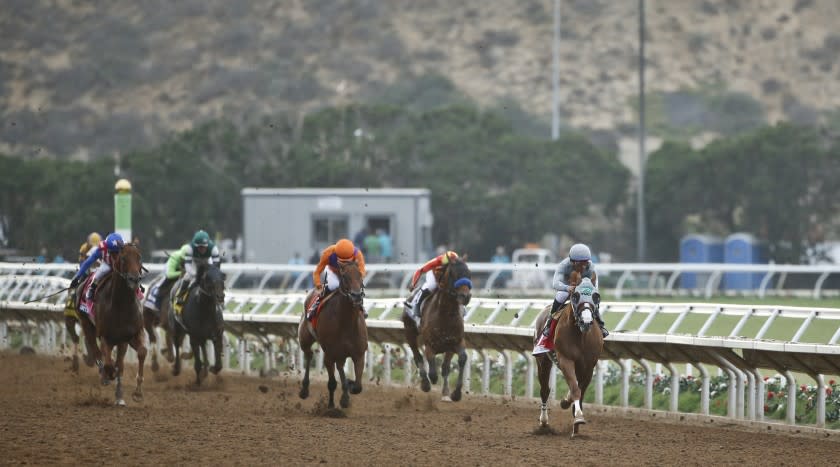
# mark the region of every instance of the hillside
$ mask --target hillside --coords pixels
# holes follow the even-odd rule
[[[433,106],[458,95],[486,106],[518,105],[541,123],[550,117],[552,10],[551,0],[514,1],[300,0],[234,2],[226,0],[166,0],[94,2],[67,0],[5,0],[0,11],[0,114],[0,151],[26,156],[43,154],[87,158],[155,144],[170,132],[190,128],[200,122],[223,117],[242,124],[268,114],[300,115],[312,109],[354,101],[381,100]],[[810,122],[833,117],[840,104],[840,69],[835,63],[840,47],[840,33],[836,28],[840,5],[836,0],[648,0],[648,70],[652,131],[692,136],[705,132],[724,132],[782,119]],[[561,76],[563,124],[577,128],[631,134],[635,119],[637,40],[636,1],[564,0],[562,15]],[[456,89],[447,89],[447,78]]]

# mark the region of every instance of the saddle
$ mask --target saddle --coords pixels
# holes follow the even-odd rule
[[[90,273],[78,290],[77,308],[76,310],[78,318],[85,314],[89,318],[92,323],[95,323],[95,309],[94,305],[95,301],[95,296],[90,300],[86,299],[88,289],[93,281],[95,275]],[[101,281],[98,288],[99,291],[111,278],[111,273],[108,273]]]
[[[313,316],[309,319],[307,319],[308,329],[313,336],[317,339],[317,336],[314,329],[317,329],[317,322],[321,311],[323,307],[328,300],[335,296],[338,290],[333,290],[328,294],[321,299],[316,310],[314,311]],[[313,300],[317,299],[317,294],[314,294],[311,299],[306,302],[304,305],[305,314],[311,305]],[[304,316],[305,320],[308,317]]]

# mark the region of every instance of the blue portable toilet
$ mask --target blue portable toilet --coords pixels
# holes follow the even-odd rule
[[[767,264],[766,250],[759,240],[752,235],[747,233],[737,233],[728,236],[725,241],[724,248],[724,262],[728,264]],[[724,288],[728,290],[751,290],[758,289],[765,274],[760,272],[732,272],[724,274]]]
[[[722,239],[716,236],[700,234],[693,234],[682,237],[680,244],[680,263],[719,263],[723,262],[723,253],[724,245]],[[683,272],[680,277],[681,283],[681,287],[685,289],[695,289],[705,287],[709,274],[707,273]]]

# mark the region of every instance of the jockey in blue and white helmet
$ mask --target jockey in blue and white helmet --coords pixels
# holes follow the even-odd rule
[[[94,296],[96,288],[101,280],[107,273],[111,271],[114,261],[122,249],[125,243],[121,235],[117,233],[111,233],[102,241],[96,246],[92,248],[87,258],[81,265],[79,270],[71,281],[71,287],[75,288],[84,278],[88,270],[97,260],[102,261],[99,267],[96,271],[92,282],[87,291],[86,299],[92,300]]]

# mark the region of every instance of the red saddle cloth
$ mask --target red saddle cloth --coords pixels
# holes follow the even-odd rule
[[[90,274],[85,280],[80,291],[79,296],[79,303],[78,310],[79,312],[87,314],[92,322],[95,322],[94,305],[94,300],[87,300],[86,298],[88,289],[93,280],[94,274]]]
[[[332,291],[326,296],[321,300],[310,321],[313,329],[317,329],[317,321],[321,311],[325,303],[334,295],[336,291]],[[306,302],[304,309],[308,311],[311,306],[313,300],[317,299],[318,294],[314,294],[311,299]]]

